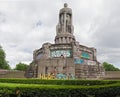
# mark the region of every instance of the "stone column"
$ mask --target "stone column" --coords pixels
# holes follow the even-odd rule
[[[66,43],[65,37],[63,37],[63,43]]]
[[[69,43],[69,37],[67,37],[67,43]]]
[[[59,43],[61,43],[61,38],[59,38]]]

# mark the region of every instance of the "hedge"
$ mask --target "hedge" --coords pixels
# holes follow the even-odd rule
[[[116,96],[120,95],[120,81],[118,80],[110,81],[112,80],[49,80],[31,79],[0,79],[0,97],[118,97]]]
[[[46,84],[51,85],[102,85],[109,84],[120,83],[120,81],[116,80],[113,81],[109,80],[48,80],[34,79],[0,79],[0,82],[5,83],[13,83],[28,84],[44,84],[48,85]]]
[[[47,85],[31,84],[21,84],[5,83],[0,83],[0,97],[118,97],[116,96],[120,95],[120,83],[104,85],[85,86],[79,86],[81,85],[76,86],[72,85]]]

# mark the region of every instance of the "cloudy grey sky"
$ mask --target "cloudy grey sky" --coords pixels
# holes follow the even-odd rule
[[[1,44],[4,50],[5,50],[7,59],[12,68],[19,62],[30,63],[32,60],[33,55],[32,55],[34,50],[40,48],[43,43],[48,42],[54,43],[54,39],[56,32],[56,26],[58,22],[58,15],[59,11],[63,6],[64,2],[68,3],[69,7],[72,8],[73,13],[73,17],[74,33],[76,40],[80,42],[80,44],[88,46],[97,48],[97,55],[99,61],[102,62],[106,61],[107,62],[115,65],[115,66],[120,68],[120,14],[120,0],[0,0],[0,46]]]

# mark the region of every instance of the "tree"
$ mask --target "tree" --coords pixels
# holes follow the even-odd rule
[[[8,63],[5,58],[6,58],[6,55],[4,51],[0,45],[0,69],[10,69],[10,67]]]
[[[21,63],[16,64],[15,70],[19,70],[24,71],[27,69],[28,65],[20,62]]]
[[[104,61],[103,66],[105,69],[105,71],[120,71],[120,69],[113,66],[113,65],[106,62],[105,63]]]

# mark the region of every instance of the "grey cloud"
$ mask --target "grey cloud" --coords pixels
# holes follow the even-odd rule
[[[98,57],[99,61],[104,62],[108,62],[116,66],[117,67],[119,67],[120,63],[119,59],[120,61],[120,48],[109,48],[107,47],[103,48],[105,47],[101,48],[103,47],[97,49],[98,51]]]
[[[116,65],[117,66],[120,64],[119,59],[120,52],[119,50],[120,46],[119,42],[120,40],[119,36],[120,28],[119,29],[120,21],[120,16],[119,11],[120,9],[119,4],[120,6],[120,1],[118,0],[91,0],[93,1],[85,0],[75,0],[77,1],[69,0],[61,0],[63,1],[57,0],[50,1],[48,0],[16,0],[9,2],[9,0],[3,1],[4,0],[0,1],[0,12],[4,13],[5,15],[0,20],[2,22],[5,18],[5,22],[0,24],[0,42],[1,42],[4,49],[6,50],[7,58],[13,68],[15,64],[21,61],[27,62],[31,62],[32,60],[32,52],[36,49],[40,48],[41,47],[43,43],[47,42],[54,43],[54,38],[56,33],[56,29],[55,29],[58,22],[58,14],[59,9],[63,7],[63,3],[67,2],[69,6],[73,9],[73,24],[75,29],[74,34],[76,37],[77,41],[78,41],[83,45],[89,46],[93,46],[97,48],[98,54],[98,58],[100,62],[105,61],[110,62]]]
[[[78,26],[76,31],[80,33],[76,33],[77,35],[78,40],[84,44],[82,45],[92,46],[92,45],[97,48],[98,54],[98,61],[99,59],[101,63],[102,62],[106,61],[111,63],[118,67],[120,67],[119,65],[120,63],[120,51],[117,49],[120,49],[120,42],[119,44],[120,38],[119,39],[120,33],[120,16],[119,11],[120,13],[120,2],[119,0],[113,1],[115,0],[108,0],[104,1],[100,0],[102,1],[100,5],[98,3],[98,7],[95,7],[97,5],[93,6],[96,8],[96,10],[91,9],[93,8],[87,9],[87,13],[88,11],[91,13],[88,13],[87,14],[82,11],[78,12],[80,13],[75,13],[80,15],[77,15],[80,16],[81,16],[81,12],[82,13],[82,17],[78,17],[76,15],[75,19],[77,22],[77,19],[80,21],[75,23],[77,23]],[[90,17],[88,16],[91,15]],[[96,4],[95,2],[94,4]],[[85,18],[84,16],[85,14]],[[113,50],[114,48],[114,52]],[[103,49],[100,49],[101,48]],[[106,49],[108,50],[105,50]]]
[[[0,24],[3,23],[7,22],[6,21],[6,16],[2,13],[0,11]]]
[[[107,47],[118,47],[116,48],[120,47],[120,42],[119,44],[120,38],[119,39],[120,34],[119,31],[120,33],[120,26],[119,28],[120,23],[120,19],[118,18],[112,18],[108,17],[105,21],[104,20],[102,24],[101,22],[101,26],[100,24],[98,29],[96,29],[96,34],[95,32],[94,37],[95,35],[98,41],[98,45],[100,46]]]

